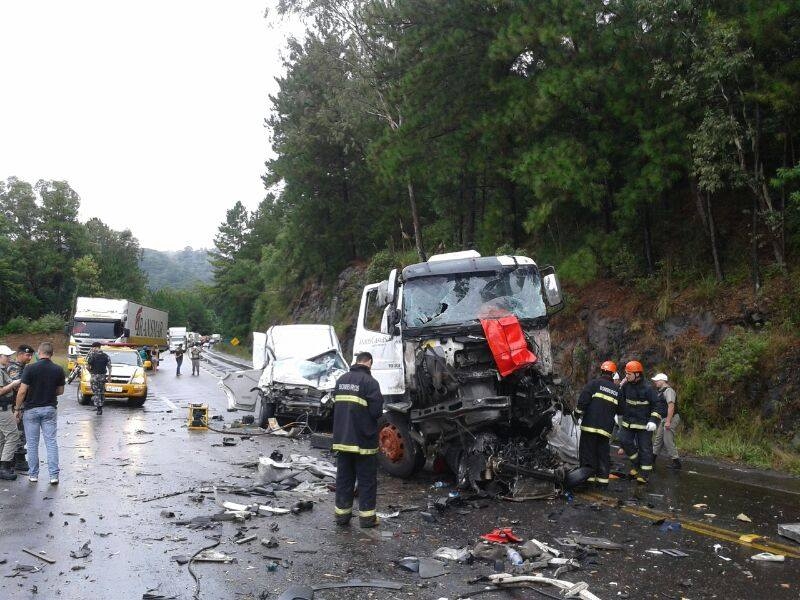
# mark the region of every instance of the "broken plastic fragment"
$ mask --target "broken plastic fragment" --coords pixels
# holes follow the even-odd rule
[[[746,514],[742,513],[740,513],[736,518],[737,520],[750,523],[752,521]]]
[[[88,541],[83,544],[79,550],[75,551],[70,551],[70,556],[73,558],[85,558],[89,556],[92,552],[90,545],[90,541]]]
[[[466,548],[462,548],[458,549],[446,547],[439,548],[434,554],[434,557],[446,560],[450,560],[459,562],[463,562],[469,559],[470,555],[470,551]]]
[[[752,560],[760,561],[775,562],[784,562],[786,556],[782,555],[775,554],[768,552],[762,552],[751,557]]]

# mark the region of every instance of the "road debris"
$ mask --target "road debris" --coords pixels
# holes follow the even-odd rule
[[[269,537],[271,538],[266,539],[262,539],[261,542],[262,545],[267,548],[274,548],[278,547],[279,543],[277,539],[273,536]]]
[[[523,541],[515,534],[511,528],[495,528],[491,532],[479,536],[483,539],[490,542],[503,544],[511,542],[518,543]]]
[[[479,578],[469,583],[476,583],[487,582],[499,589],[524,586],[531,584],[546,584],[559,588],[564,598],[574,597],[578,597],[584,600],[600,600],[600,598],[589,591],[588,586],[585,582],[573,583],[562,580],[540,576],[516,576],[506,573],[500,573]]]
[[[441,547],[433,554],[434,558],[459,562],[467,562],[471,556],[471,554],[468,548],[462,548],[458,549],[446,547]]]
[[[21,575],[24,573],[36,573],[41,571],[42,569],[39,567],[31,565],[21,564],[17,563],[12,569],[12,573],[4,576],[8,578],[13,578]]]
[[[778,534],[794,541],[800,544],[800,523],[793,523],[789,524],[778,524]]]
[[[752,521],[746,514],[742,513],[739,513],[741,514],[737,515],[736,519],[740,521],[745,522],[751,523]]]
[[[55,564],[56,561],[44,555],[44,552],[36,552],[31,550],[27,548],[21,548],[21,550],[27,554],[45,562],[49,564]]]
[[[785,556],[768,552],[763,552],[752,556],[751,557],[752,560],[768,562],[785,562]]]
[[[70,557],[77,559],[81,558],[85,558],[89,556],[92,552],[90,545],[90,541],[88,541],[83,544],[79,550],[75,551],[70,551]]]
[[[257,535],[251,535],[238,539],[234,540],[235,543],[239,545],[243,544],[248,543],[257,539]]]

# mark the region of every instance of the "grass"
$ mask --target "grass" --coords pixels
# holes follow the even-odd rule
[[[236,346],[223,342],[214,345],[213,350],[219,352],[246,359],[252,359],[252,349],[247,346],[248,345],[242,344]]]
[[[744,463],[753,467],[773,469],[800,475],[800,454],[782,447],[772,440],[765,436],[765,427],[759,418],[746,423],[735,423],[724,429],[711,428],[704,425],[697,425],[689,430],[685,430],[679,435],[678,446],[681,451],[690,454],[707,457],[722,458]]]

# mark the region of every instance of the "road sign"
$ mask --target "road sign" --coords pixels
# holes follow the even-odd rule
[[[231,339],[230,344],[233,346],[238,346],[240,343],[239,339],[235,337]]]

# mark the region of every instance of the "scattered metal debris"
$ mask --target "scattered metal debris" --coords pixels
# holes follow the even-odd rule
[[[778,534],[794,541],[800,544],[800,523],[794,523],[790,524],[778,524]]]
[[[85,558],[89,556],[92,552],[90,545],[90,541],[86,541],[79,550],[75,551],[70,551],[70,557],[77,559],[81,558]]]
[[[44,555],[44,552],[36,552],[31,550],[27,548],[20,549],[27,554],[45,562],[49,564],[55,564],[56,561]]]

